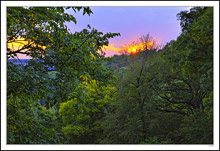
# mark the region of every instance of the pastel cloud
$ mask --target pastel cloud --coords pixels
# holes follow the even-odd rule
[[[104,56],[108,57],[113,56],[115,54],[120,54],[120,52],[118,52],[122,49],[121,48],[117,48],[113,45],[115,44],[109,44],[108,46],[104,46],[102,50],[107,54]]]
[[[117,48],[113,45],[115,44],[109,44],[108,46],[104,46],[103,49],[103,50],[110,51],[117,51],[115,52],[120,51],[121,48]]]

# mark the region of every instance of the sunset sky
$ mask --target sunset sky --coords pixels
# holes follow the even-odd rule
[[[86,15],[83,16],[82,12],[75,13],[68,10],[68,14],[69,13],[76,17],[77,22],[76,26],[74,23],[67,23],[67,25],[70,29],[71,32],[80,31],[85,28],[86,28],[88,24],[93,28],[94,28],[101,32],[105,33],[109,32],[116,33],[120,32],[121,36],[110,39],[110,43],[106,50],[106,56],[111,56],[115,54],[120,54],[118,52],[123,45],[129,45],[132,41],[136,41],[143,35],[150,34],[156,42],[158,44],[165,44],[170,41],[175,39],[179,36],[181,32],[181,28],[176,16],[180,11],[189,10],[190,7],[148,7],[90,7],[93,12],[90,16]]]
[[[180,23],[177,19],[177,14],[182,11],[191,9],[188,7],[152,7],[148,6],[142,7],[132,7],[134,6],[126,7],[108,7],[110,6],[98,7],[90,7],[94,14],[88,15],[83,15],[82,10],[76,13],[69,9],[68,8],[67,13],[71,14],[77,19],[77,24],[70,22],[65,23],[73,34],[76,31],[80,31],[87,27],[88,23],[92,28],[94,28],[101,32],[105,33],[109,32],[114,33],[119,33],[122,35],[109,40],[109,45],[105,48],[106,58],[115,55],[113,54],[118,54],[122,47],[130,45],[133,41],[137,41],[141,36],[148,34],[155,40],[156,44],[160,45],[164,45],[172,40],[174,40],[181,34],[181,30]],[[19,58],[22,59],[31,58],[19,53]],[[133,47],[127,49],[131,52],[136,51]],[[21,46],[19,44],[13,43],[14,48]]]

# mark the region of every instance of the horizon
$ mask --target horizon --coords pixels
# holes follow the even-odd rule
[[[120,55],[120,50],[127,47],[128,48],[133,42],[137,42],[143,36],[149,34],[156,43],[156,45],[162,45],[164,46],[172,40],[176,40],[181,33],[181,28],[178,20],[176,15],[182,11],[187,11],[192,7],[184,7],[180,6],[174,7],[169,7],[159,6],[155,7],[149,6],[133,7],[100,7],[96,6],[94,7],[90,7],[93,12],[90,16],[83,14],[82,10],[73,14],[73,11],[67,10],[66,12],[73,15],[77,19],[77,24],[70,22],[66,22],[66,24],[69,29],[71,33],[78,32],[84,29],[89,25],[94,28],[101,32],[105,33],[109,32],[114,33],[120,33],[121,36],[109,39],[109,43],[108,46],[104,46],[102,50],[106,53],[104,57],[110,57],[116,55],[114,54]],[[30,57],[22,54],[18,54],[19,59],[30,59]]]
[[[164,45],[168,43],[172,40],[176,40],[181,33],[181,28],[178,20],[176,15],[182,11],[189,11],[190,7],[178,7],[180,6],[174,7],[155,6],[127,7],[123,6],[123,7],[94,7],[90,7],[93,12],[90,16],[82,14],[82,10],[79,12],[73,14],[70,10],[65,11],[67,12],[75,17],[77,21],[77,25],[70,22],[65,23],[72,33],[80,31],[87,27],[88,24],[93,28],[97,29],[102,32],[105,33],[109,32],[114,33],[119,33],[122,35],[109,40],[109,45],[104,48],[106,48],[105,52],[107,57],[112,56],[115,54],[119,54],[120,49],[131,44],[133,41],[137,42],[143,35],[149,34],[156,43],[158,45]]]

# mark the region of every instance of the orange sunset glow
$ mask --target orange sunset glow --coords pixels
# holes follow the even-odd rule
[[[107,53],[106,57],[111,56],[114,54],[120,54],[124,49],[127,53],[128,54],[134,54],[141,51],[145,50],[146,48],[150,50],[150,49],[154,47],[155,45],[154,41],[150,41],[148,42],[144,42],[140,43],[140,42],[133,43],[129,45],[121,45],[121,47],[120,48],[116,48],[114,44],[110,44],[107,46],[105,46],[101,49],[103,50]],[[19,38],[21,39],[17,39],[13,42],[7,44],[8,48],[12,49],[14,51],[21,49],[24,46],[30,44],[34,46],[34,44],[30,42],[24,40],[26,39],[23,38]],[[27,58],[24,55],[20,54],[21,56],[21,58]],[[43,46],[41,47],[44,49],[47,47]],[[23,52],[26,50],[22,50]]]
[[[7,43],[7,47],[13,50],[17,50],[21,48],[26,45],[31,45],[35,46],[37,44],[32,43],[34,42],[27,41],[23,38],[19,38],[17,39],[13,42]],[[44,49],[47,47],[43,46],[37,45],[40,47]]]
[[[146,49],[146,48],[150,50],[151,49],[154,47],[155,47],[156,43],[155,45],[155,41],[151,41],[147,42],[143,42],[141,43],[139,42],[133,43],[130,45],[121,45],[121,47],[119,48],[117,48],[113,45],[115,44],[110,44],[107,46],[105,46],[101,49],[105,51],[107,55],[105,56],[111,56],[113,54],[120,54],[123,50],[123,52],[125,51],[129,54],[134,54],[140,51],[142,51]]]
[[[127,45],[129,46],[123,45],[122,46],[123,48],[128,50],[129,53],[137,53],[138,51],[142,51],[146,49],[146,48],[150,50],[150,49],[154,47],[155,45],[153,41],[149,41],[151,42],[145,42],[137,44]]]
[[[36,44],[34,42],[25,40],[24,38],[19,38],[17,39],[16,39],[12,42],[7,43],[7,48],[8,48],[12,51],[16,51],[23,48],[24,46],[31,45],[32,47],[36,47]],[[20,59],[29,59],[32,57],[25,55],[27,54],[19,54],[18,52],[17,57]],[[45,50],[46,48],[46,46],[37,45],[39,46],[37,47],[40,47]],[[29,51],[27,50],[29,49],[24,49],[19,52],[22,52]]]

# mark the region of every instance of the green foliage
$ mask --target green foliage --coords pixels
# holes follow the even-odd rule
[[[209,95],[213,90],[213,25],[213,8],[193,8],[188,14],[185,12],[181,12],[179,15],[182,17],[181,22],[182,25],[187,24],[187,30],[183,29],[183,33],[178,37],[176,41],[172,41],[166,45],[161,54],[166,62],[167,66],[168,74],[164,74],[160,79],[158,89],[164,95],[160,95],[162,99],[166,100],[167,104],[176,104],[176,107],[170,107],[176,111],[182,114],[192,114],[196,109],[203,110],[205,106],[204,102]],[[161,83],[165,83],[162,86]],[[201,10],[203,13],[200,14]]]
[[[150,137],[145,140],[146,141],[139,143],[142,144],[170,144],[173,142],[171,141],[168,139],[169,140],[159,141],[157,136],[152,136],[154,137]]]
[[[42,56],[45,52],[41,46],[45,46],[47,47],[53,45],[55,41],[54,41],[53,37],[58,34],[59,30],[60,31],[68,32],[67,26],[63,23],[72,21],[72,22],[76,23],[75,17],[66,13],[64,9],[69,9],[71,8],[59,7],[7,7],[7,44],[13,43],[15,41],[24,37],[24,41],[28,41],[28,43],[22,47],[17,49],[18,50],[13,50],[13,48],[7,47],[7,54],[11,57],[15,56],[19,53],[28,55],[32,57],[37,57]],[[84,7],[83,14],[88,14],[89,16],[92,12],[89,7]],[[71,7],[72,10],[74,11],[82,9],[82,7]]]
[[[182,31],[187,31],[191,26],[193,22],[194,22],[204,13],[205,9],[209,8],[207,7],[195,7],[191,8],[189,12],[187,11],[183,11],[177,14],[178,20],[182,21],[180,23],[180,24],[182,28]]]
[[[106,117],[104,123],[106,128],[104,132],[104,137],[100,143],[124,143],[128,144],[145,143],[163,144],[164,143],[185,144],[212,143],[213,129],[212,123],[213,81],[213,59],[213,19],[213,8],[194,8],[189,12],[182,12],[179,14],[183,31],[176,41],[172,41],[165,46],[162,51],[155,54],[153,51],[144,51],[130,57],[129,63],[124,73],[119,66],[119,82],[117,85],[118,92],[116,97],[117,101],[114,113]],[[118,65],[121,63],[119,60]]]
[[[51,108],[52,109],[47,110],[41,107],[39,103],[34,101],[37,98],[31,97],[21,96],[17,97],[9,96],[7,102],[7,143],[10,144],[37,144],[35,143],[42,144],[55,144],[60,142],[61,138],[56,130],[57,120],[55,113],[56,112],[55,110]]]
[[[189,117],[184,118],[183,122],[181,125],[179,137],[181,137],[181,143],[190,144],[213,144],[213,111],[211,110],[207,110],[203,112],[197,112]]]
[[[110,82],[114,80],[112,70],[106,68],[102,66],[102,61],[104,60],[104,56],[98,53],[102,46],[108,45],[108,38],[111,38],[120,34],[116,34],[106,33],[104,36],[102,32],[99,32],[94,28],[90,31],[85,29],[80,32],[77,32],[73,34],[59,32],[63,37],[62,41],[50,47],[46,53],[45,58],[45,63],[52,67],[53,65],[57,72],[56,77],[53,84],[51,84],[55,87],[54,94],[54,98],[56,103],[65,102],[68,98],[69,94],[75,90],[78,85],[84,81],[82,76],[98,81],[105,85]]]
[[[65,9],[71,9],[75,12],[83,10],[83,14],[93,14],[89,7],[7,7],[7,53],[8,57],[7,84],[7,144],[14,144],[111,144],[213,144],[213,7],[195,7],[188,11],[181,12],[177,15],[182,29],[182,34],[174,41],[169,42],[162,50],[158,51],[156,47],[128,55],[116,55],[111,58],[105,58],[101,48],[108,45],[108,39],[121,35],[117,33],[103,33],[89,26],[80,32],[70,33],[64,23],[72,21],[76,24],[76,19],[71,15],[65,13]],[[8,58],[16,58],[17,54],[25,54],[33,58],[25,65],[15,65]],[[10,44],[23,38],[26,42],[23,46],[14,51]],[[48,66],[54,69],[52,71],[48,70]]]
[[[73,34],[68,32],[65,22],[72,22],[76,23],[75,17],[66,13],[64,9],[71,9],[76,12],[83,9],[83,15],[86,14],[90,15],[93,11],[88,7],[7,7],[7,52],[8,58],[16,58],[18,54],[25,54],[31,58],[27,65],[15,65],[8,60],[7,81],[7,95],[8,139],[8,143],[14,143],[21,144],[29,143],[34,144],[45,143],[59,143],[63,142],[62,137],[62,123],[58,114],[49,110],[53,107],[55,111],[59,109],[60,103],[67,102],[69,98],[72,99],[72,94],[78,94],[77,99],[82,100],[81,94],[86,94],[84,88],[81,88],[83,82],[89,79],[99,81],[100,85],[106,85],[110,82],[115,80],[111,70],[102,66],[101,63],[104,59],[103,55],[98,53],[102,46],[108,45],[108,39],[120,35],[119,33],[108,33],[104,34],[89,26],[90,31],[86,29]],[[75,134],[80,136],[85,130],[81,131],[80,124],[73,127]],[[15,47],[11,46],[14,42],[23,43],[21,47]],[[80,121],[85,121],[84,116],[80,115],[76,119]],[[69,130],[67,125],[67,128],[63,128],[64,135]],[[48,71],[48,67],[54,67],[54,71]],[[26,124],[27,132],[26,133],[23,124]],[[102,104],[100,100],[96,100],[98,104]],[[43,110],[38,102],[42,103]],[[104,98],[105,104],[108,98]],[[99,109],[94,108],[95,113]],[[20,121],[24,116],[24,122]],[[47,118],[53,119],[50,122]],[[13,128],[17,129],[14,132]]]
[[[97,139],[102,135],[103,128],[101,126],[101,121],[103,117],[107,114],[111,113],[112,109],[108,106],[115,101],[112,97],[113,93],[116,91],[114,87],[109,86],[105,87],[106,86],[100,86],[96,80],[91,80],[90,82],[86,82],[77,88],[82,90],[77,92],[79,93],[74,92],[67,102],[61,104],[59,111],[59,113],[62,118],[64,125],[62,129],[66,140],[68,140],[68,143],[85,143],[90,144],[97,143]]]
[[[132,55],[130,59],[132,63],[128,66],[126,71],[122,79],[118,82],[117,87],[118,91],[117,92],[117,108],[113,114],[108,115],[104,124],[106,128],[104,132],[106,136],[101,142],[102,143],[110,142],[111,143],[139,143],[143,140],[145,140],[148,133],[146,130],[148,126],[146,120],[151,114],[152,110],[149,109],[152,108],[152,91],[150,91],[150,82],[154,74],[152,73],[153,65],[152,61],[154,57],[153,53],[148,60],[142,60],[134,59]],[[119,133],[121,135],[115,135]],[[111,140],[108,139],[111,138]]]

